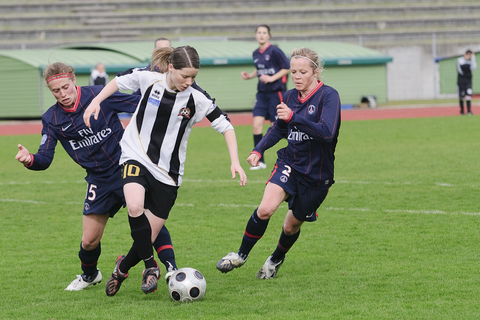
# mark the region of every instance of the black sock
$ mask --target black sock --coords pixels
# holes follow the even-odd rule
[[[275,263],[279,262],[280,261],[284,258],[286,254],[296,241],[298,238],[300,234],[300,230],[295,234],[291,236],[286,235],[282,229],[282,232],[276,249],[272,255],[271,261]]]
[[[129,216],[129,222],[131,230],[131,235],[134,241],[133,247],[135,248],[140,259],[145,262],[145,267],[148,268],[156,267],[155,259],[154,261],[153,256],[153,251],[152,247],[151,236],[152,230],[148,219],[144,213],[137,217],[133,217]]]
[[[471,111],[471,101],[469,100],[466,101],[467,112],[470,113]]]
[[[97,274],[97,262],[99,257],[101,253],[101,247],[100,242],[95,249],[88,251],[83,248],[81,243],[79,252],[79,256],[84,276],[84,280],[88,281],[92,281]]]
[[[255,146],[260,142],[263,137],[263,134],[255,134],[253,135],[254,139],[254,146]],[[265,162],[263,155],[262,158],[260,160],[261,162]]]
[[[459,101],[460,109],[461,114],[464,114],[464,101],[462,100]]]
[[[124,274],[128,273],[129,270],[134,266],[138,264],[141,260],[138,255],[136,248],[132,245],[131,249],[130,250],[122,262],[120,263],[119,268],[120,272]]]
[[[248,222],[245,231],[240,248],[238,252],[241,258],[246,259],[253,247],[261,237],[262,237],[266,230],[269,222],[269,220],[262,220],[258,217],[257,213],[257,209],[255,209]]]
[[[164,226],[163,226],[153,244],[158,256],[160,261],[164,264],[167,271],[167,273],[169,269],[173,270],[177,270],[177,266],[175,260],[174,248],[173,247],[168,229]]]

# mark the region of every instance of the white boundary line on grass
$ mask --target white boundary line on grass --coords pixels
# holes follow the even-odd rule
[[[396,213],[430,214],[457,215],[461,215],[480,216],[480,212],[466,212],[462,211],[458,212],[448,212],[441,210],[418,210],[402,209],[404,210],[396,209],[395,210],[389,209],[380,209],[358,208],[329,207],[320,207],[320,213],[322,210],[341,211],[352,211],[373,212]],[[231,204],[219,203],[217,204],[210,204],[211,207],[217,207],[240,208],[254,208],[258,207],[258,204]],[[39,204],[43,205],[52,204],[42,201],[29,200],[11,199],[0,199],[0,202],[13,202],[35,204]],[[195,207],[195,204],[189,203],[176,203],[175,206]],[[57,203],[61,203],[71,205],[76,205],[80,206],[83,203],[70,201],[68,202],[54,202]],[[282,203],[283,207],[287,204]]]

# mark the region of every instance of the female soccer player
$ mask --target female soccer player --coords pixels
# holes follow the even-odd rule
[[[240,185],[246,184],[246,175],[239,162],[235,132],[231,124],[207,93],[194,82],[199,69],[200,61],[197,51],[189,46],[174,48],[161,48],[154,51],[151,61],[152,68],[161,72],[154,72],[143,69],[132,69],[117,75],[91,103],[85,112],[84,119],[87,126],[95,125],[98,117],[103,111],[100,103],[119,89],[141,90],[142,97],[121,141],[122,153],[120,161],[123,166],[122,174],[132,236],[134,241],[129,253],[118,257],[113,273],[106,285],[106,292],[109,297],[117,293],[123,281],[127,278],[129,269],[142,260],[145,264],[142,283],[142,292],[147,293],[156,291],[159,273],[158,267],[153,257],[151,243],[165,222],[177,196],[177,190],[182,183],[188,138],[193,125],[207,117],[216,131],[223,134],[230,154],[232,179],[238,173],[240,177]],[[93,113],[95,121],[91,121]]]
[[[261,238],[266,230],[269,220],[283,201],[288,202],[289,209],[284,220],[283,229],[276,249],[257,274],[257,278],[266,279],[274,278],[285,259],[285,255],[299,237],[301,225],[306,221],[315,221],[317,216],[316,211],[324,200],[330,187],[334,182],[334,154],[340,127],[340,99],[336,90],[319,81],[322,69],[317,53],[307,48],[300,48],[292,51],[290,63],[292,79],[296,88],[285,92],[284,101],[277,106],[278,120],[269,128],[264,137],[256,146],[247,160],[252,166],[257,165],[264,151],[274,145],[284,137],[288,140],[288,146],[278,151],[278,159],[266,186],[262,200],[258,208],[254,211],[247,224],[241,245],[237,253],[231,252],[217,263],[217,268],[225,273],[243,265],[256,242]]]
[[[243,71],[241,74],[242,79],[246,80],[258,77],[258,84],[255,104],[253,110],[253,128],[254,146],[262,139],[264,122],[267,118],[272,124],[276,119],[276,106],[282,101],[282,97],[286,90],[286,84],[290,66],[287,58],[281,49],[269,42],[271,35],[269,26],[264,24],[257,27],[255,37],[259,44],[259,48],[253,52],[253,57],[255,66],[255,70],[250,73]],[[251,170],[265,169],[266,165],[263,156],[256,166],[251,166]]]
[[[121,168],[118,163],[121,153],[119,142],[123,136],[124,130],[116,112],[134,112],[140,97],[116,92],[108,99],[102,103],[102,111],[101,115],[94,125],[88,128],[84,124],[83,113],[92,100],[101,90],[104,86],[88,86],[80,87],[76,86],[75,69],[71,66],[59,62],[46,66],[43,72],[47,85],[58,102],[47,110],[42,117],[42,139],[38,152],[31,155],[28,150],[19,143],[19,150],[15,158],[27,168],[33,170],[44,170],[48,168],[53,160],[55,148],[58,140],[72,159],[86,170],[87,192],[83,212],[83,232],[79,255],[83,272],[64,290],[77,291],[98,283],[103,279],[101,273],[97,268],[97,262],[101,252],[101,246],[100,241],[109,217],[113,217],[125,203],[121,178]],[[167,271],[173,272],[177,268],[170,236],[166,227],[154,243],[161,261],[165,264]]]

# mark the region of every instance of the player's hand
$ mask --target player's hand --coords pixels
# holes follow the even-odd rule
[[[247,159],[247,162],[253,167],[255,167],[259,165],[259,163],[260,157],[255,153],[251,153]]]
[[[245,185],[247,181],[247,177],[243,169],[239,163],[232,163],[231,167],[232,179],[235,179],[236,175],[236,173],[238,173],[240,178],[240,186],[244,186]]]
[[[272,82],[272,78],[271,80],[272,77],[264,74],[263,76],[262,74],[259,78],[259,82],[260,81],[263,83],[268,83]]]
[[[291,114],[294,112],[283,102],[282,102],[276,107],[277,109],[277,114],[279,119],[286,121],[290,120],[291,116]]]
[[[100,111],[100,104],[96,103],[93,99],[92,101],[88,107],[84,112],[83,118],[84,122],[89,129],[91,126],[90,119],[91,121],[91,116],[94,115],[94,119],[96,120],[98,119],[98,115]]]
[[[241,78],[245,80],[246,80],[250,79],[249,74],[248,72],[244,71],[241,72]]]
[[[31,161],[31,156],[28,150],[20,144],[18,144],[19,152],[18,150],[16,157],[15,155],[15,159],[25,165],[29,165]]]

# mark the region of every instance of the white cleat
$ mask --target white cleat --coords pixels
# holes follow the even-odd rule
[[[274,263],[271,260],[271,256],[270,256],[260,270],[257,275],[257,278],[264,279],[273,279],[276,275],[278,271],[278,270],[283,263],[285,259],[284,257],[280,262]]]
[[[79,291],[84,289],[92,285],[96,285],[96,284],[101,282],[102,278],[102,276],[101,272],[97,269],[98,271],[97,275],[93,280],[89,282],[84,280],[82,276],[77,274],[77,278],[71,282],[69,286],[64,290],[69,291]]]
[[[246,261],[239,256],[238,253],[231,252],[224,257],[220,260],[218,262],[216,266],[218,270],[219,270],[223,273],[226,273],[233,270],[235,268],[241,267]]]

